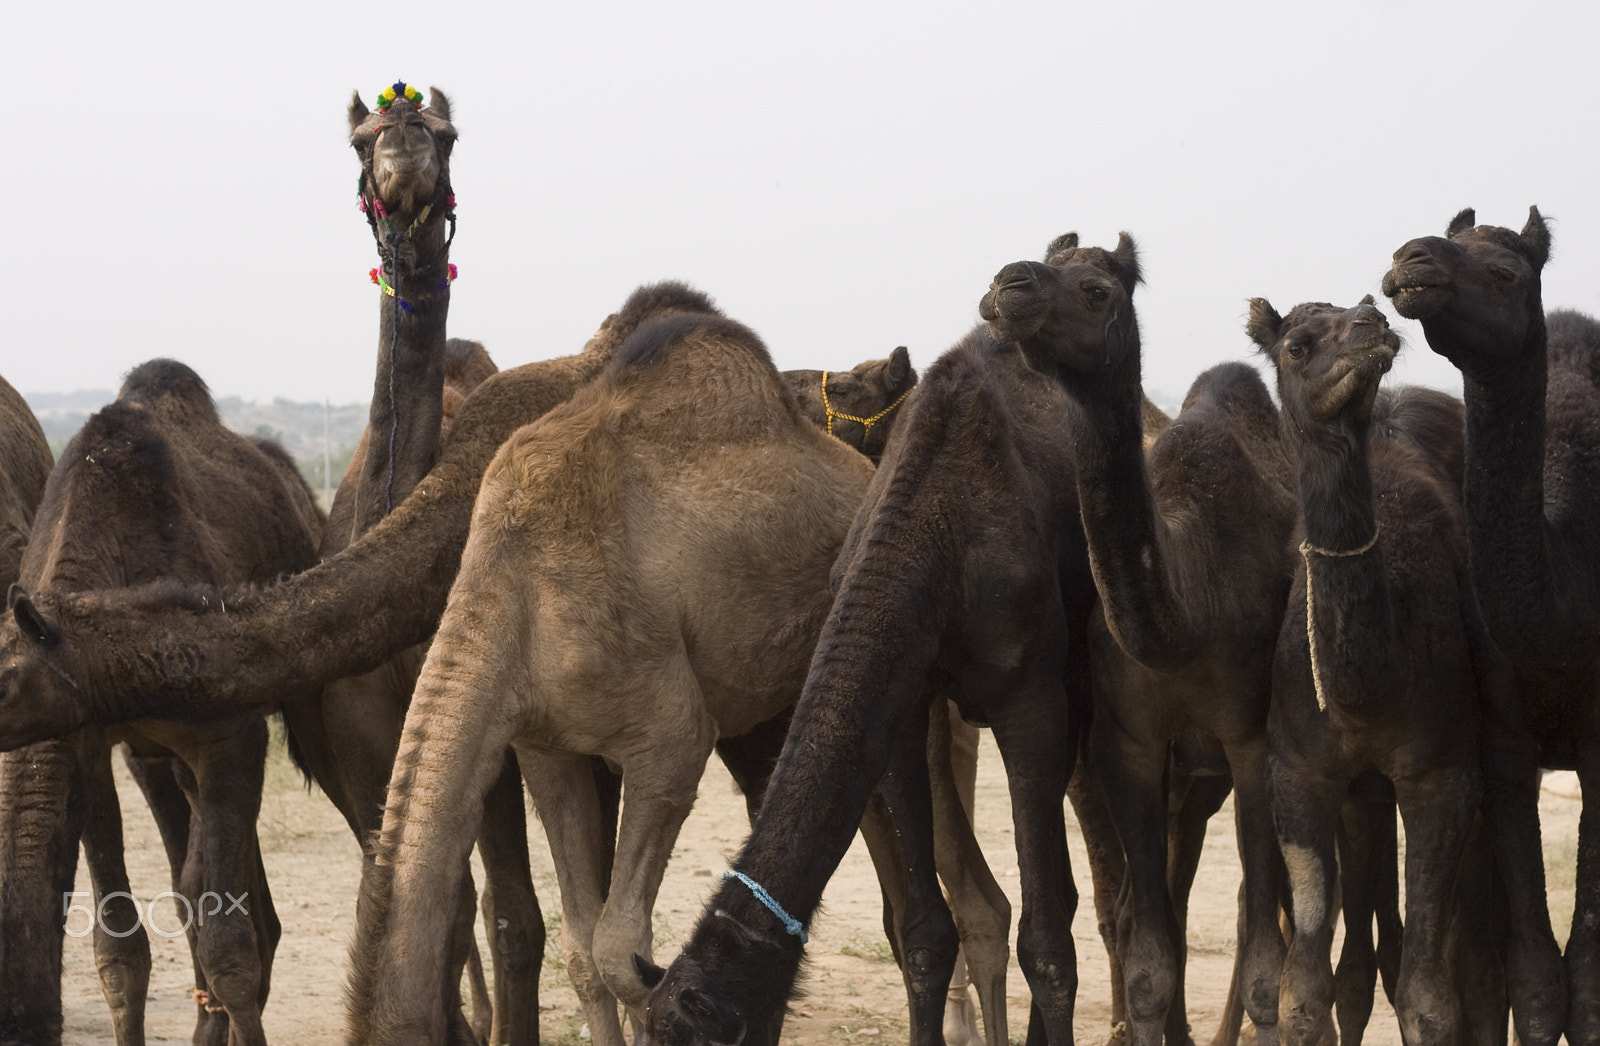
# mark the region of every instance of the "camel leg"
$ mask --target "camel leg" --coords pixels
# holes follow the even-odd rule
[[[1092,771],[1089,758],[1080,758],[1069,781],[1068,794],[1088,855],[1098,931],[1107,955],[1110,979],[1112,1042],[1120,1042],[1126,1030],[1126,992],[1122,967],[1118,954],[1116,931],[1117,904],[1126,872],[1126,863],[1101,783]]]
[[[1242,866],[1239,983],[1240,999],[1255,1028],[1260,1046],[1275,1044],[1280,1033],[1280,984],[1284,977],[1286,948],[1279,926],[1280,901],[1283,895],[1283,857],[1280,848],[1280,833],[1274,829],[1274,802],[1265,736],[1259,735],[1247,741],[1227,746],[1227,755],[1233,780],[1237,844]],[[1343,782],[1331,785],[1336,802],[1330,821],[1318,822],[1317,830],[1326,829],[1327,873],[1331,880],[1337,869],[1331,862],[1338,801],[1345,791]],[[1326,914],[1331,934],[1333,914],[1330,908]],[[1330,945],[1325,945],[1322,954],[1325,963]]]
[[[625,796],[621,807],[610,889],[594,929],[593,958],[599,976],[641,1027],[648,994],[636,969],[635,955],[648,960],[653,956],[652,915],[658,891],[679,832],[694,803],[701,777],[714,746],[715,726],[708,719],[699,724],[685,723],[676,733],[675,742],[622,765]],[[687,688],[696,686],[684,665],[678,684]],[[689,707],[700,704],[697,692]],[[690,732],[698,726],[699,737]]]
[[[917,1046],[942,1046],[944,1003],[959,942],[955,924],[939,888],[934,843],[932,796],[928,757],[929,706],[922,706],[910,715],[896,735],[889,765],[879,787],[899,839],[906,896],[898,929],[902,973],[910,1002],[911,1042]],[[948,765],[948,752],[943,752],[941,774]]]
[[[792,707],[772,719],[737,737],[719,738],[716,743],[716,751],[745,798],[749,820],[753,825],[769,780],[786,738],[793,712]]]
[[[265,1046],[260,1014],[269,984],[271,958],[281,931],[266,889],[255,831],[262,790],[267,731],[264,719],[252,716],[221,728],[193,752],[178,752],[193,771],[196,794],[191,800],[197,814],[191,825],[190,860],[184,871],[185,893],[194,909],[191,939],[210,1005],[226,1010],[229,1046]]]
[[[1396,780],[1396,795],[1407,832],[1405,933],[1395,1006],[1403,1037],[1408,1046],[1440,1046],[1455,1042],[1462,1021],[1450,974],[1447,953],[1449,927],[1456,901],[1456,885],[1464,848],[1481,793],[1477,775],[1474,768],[1433,773],[1424,778]]]
[[[1126,872],[1118,903],[1116,940],[1125,982],[1127,1013],[1126,1040],[1134,1046],[1161,1046],[1176,985],[1180,951],[1177,942],[1179,932],[1167,886],[1167,792],[1168,746],[1150,745],[1127,733],[1113,715],[1098,716],[1090,739],[1093,770],[1099,776],[1126,860]]]
[[[1600,754],[1591,749],[1580,754],[1578,773],[1585,800],[1580,814],[1577,871],[1574,910],[1565,959],[1569,985],[1569,1011],[1566,1032],[1569,1043],[1600,1044]]]
[[[562,910],[562,951],[569,976],[583,1006],[593,1046],[622,1046],[623,1040],[615,996],[601,977],[593,960],[594,931],[607,897],[601,876],[602,856],[615,844],[604,837],[601,801],[588,757],[547,753],[519,747],[518,760],[546,834],[558,880]]]
[[[1303,765],[1275,768],[1273,779],[1278,837],[1288,877],[1294,933],[1284,960],[1278,1011],[1277,1032],[1285,1046],[1315,1046],[1333,1035],[1334,982],[1330,954],[1336,917],[1337,868],[1335,842],[1338,813],[1348,786],[1346,780],[1317,776]]]
[[[532,884],[522,780],[513,751],[507,750],[501,774],[485,797],[483,823],[478,834],[478,848],[483,861],[487,883],[483,893],[484,916],[494,959],[494,1017],[489,1042],[521,1046],[536,1046],[539,1040],[539,977],[545,943],[545,926],[537,897]]]
[[[1189,900],[1203,850],[1208,820],[1218,812],[1232,790],[1232,781],[1229,775],[1201,774],[1187,776],[1180,789],[1174,789],[1169,777],[1169,799],[1167,888],[1172,901],[1179,933],[1177,941],[1179,960],[1172,1004],[1169,1008],[1165,1033],[1167,1046],[1194,1046],[1188,1020],[1185,988],[1187,915]],[[1173,791],[1178,791],[1177,802],[1172,802],[1170,796]],[[1175,777],[1179,772],[1168,771]]]
[[[1567,1021],[1568,992],[1567,972],[1549,920],[1538,814],[1539,777],[1537,744],[1491,721],[1483,731],[1482,754],[1485,782],[1484,814],[1499,871],[1505,883],[1512,930],[1506,969],[1509,993],[1513,1001],[1513,1025],[1520,1046],[1555,1046]]]
[[[89,933],[93,915],[67,911],[64,903],[79,904],[85,899],[73,896],[80,837],[87,803],[79,753],[79,736],[40,742],[0,755],[0,1042],[43,1043],[60,1042],[63,1019],[61,1001],[63,932]],[[22,941],[38,942],[31,948],[18,945]]]
[[[1072,1023],[1077,986],[1076,951],[1070,927],[1078,902],[1066,841],[1063,804],[1077,749],[1076,736],[1068,721],[1068,701],[1058,680],[1039,683],[1014,697],[994,720],[993,731],[1005,765],[1011,796],[1023,902],[1018,924],[1017,953],[1020,966],[1032,992],[1029,1040],[1041,1035],[1053,1046],[1063,1046],[1073,1041]]]
[[[151,963],[148,934],[140,918],[138,907],[131,895],[125,865],[120,805],[111,771],[110,748],[100,744],[98,752],[86,754],[87,812],[81,837],[93,888],[95,917],[93,938],[97,970],[111,1015],[114,1037],[119,1046],[142,1046],[144,1039],[144,1018]]]
[[[1451,923],[1449,948],[1450,964],[1467,1031],[1463,1041],[1471,1046],[1506,1046],[1511,1002],[1507,993],[1504,963],[1510,930],[1506,920],[1506,907],[1503,884],[1497,879],[1491,855],[1483,837],[1484,827],[1480,816],[1464,854],[1458,881],[1456,907]]]
[[[1387,892],[1384,882],[1396,879],[1395,805],[1387,779],[1371,769],[1358,777],[1342,807],[1336,842],[1339,861],[1344,939],[1336,971],[1336,1013],[1343,1046],[1360,1046],[1371,1015],[1379,969],[1373,920]]]
[[[966,988],[968,976],[976,986],[983,1015],[986,1046],[1005,1046],[1008,1040],[1005,988],[1006,970],[1009,959],[1010,902],[994,878],[973,833],[978,729],[962,720],[950,702],[936,702],[930,713],[928,757],[933,798],[935,856],[962,941],[955,965],[962,979],[958,985],[954,971],[946,1005],[945,1034],[948,1043],[975,1038],[976,1028]],[[953,1041],[952,1022],[961,1039]],[[952,1006],[962,1012],[952,1015]]]

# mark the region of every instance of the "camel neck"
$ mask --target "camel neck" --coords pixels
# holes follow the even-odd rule
[[[1497,644],[1522,668],[1556,674],[1593,645],[1588,623],[1575,620],[1561,594],[1561,572],[1553,561],[1553,541],[1546,515],[1544,482],[1548,365],[1545,327],[1542,316],[1515,357],[1517,364],[1498,367],[1491,374],[1462,370],[1467,429],[1464,495],[1473,579],[1486,622]]]
[[[1154,669],[1176,668],[1193,658],[1205,640],[1205,629],[1186,612],[1171,565],[1171,534],[1156,504],[1143,447],[1142,398],[1137,365],[1119,380],[1102,382],[1094,389],[1066,386],[1075,407],[1072,428],[1082,521],[1089,548],[1090,561],[1106,620],[1119,645],[1133,658]]]
[[[1390,705],[1402,676],[1394,613],[1376,509],[1369,457],[1367,424],[1330,427],[1315,433],[1293,433],[1300,448],[1299,494],[1306,537],[1301,547],[1304,581],[1304,617],[1312,679],[1319,707],[1357,714],[1378,710]]]
[[[389,513],[406,497],[438,459],[450,290],[450,275],[445,217],[438,214],[417,228],[402,247],[390,250],[382,272],[387,288],[379,294],[379,341],[373,394],[369,410],[368,439],[355,514],[356,536]]]

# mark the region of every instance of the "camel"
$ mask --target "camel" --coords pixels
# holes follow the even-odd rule
[[[876,783],[899,792],[897,816],[908,852],[927,853],[927,780],[914,773],[920,752],[909,744],[934,700],[954,700],[966,719],[991,725],[1008,770],[1023,895],[1016,950],[1034,999],[1030,1037],[1070,1043],[1077,968],[1070,926],[1077,899],[1065,843],[1063,801],[1089,708],[1084,637],[1095,593],[1081,527],[1060,361],[1005,309],[1005,287],[994,285],[979,306],[992,328],[972,331],[928,370],[908,401],[834,568],[839,590],[822,631],[789,736],[756,824],[732,869],[746,878],[727,882],[715,893],[679,957],[665,970],[638,960],[649,993],[644,1041],[672,1046],[698,1042],[771,1043],[770,1028],[791,995],[802,953],[802,938],[786,931],[780,911],[803,927],[812,915]],[[916,923],[916,941],[903,944],[916,980],[941,990],[955,955],[955,930],[943,905],[933,905]],[[1109,252],[1096,251],[1102,271],[1129,295],[1137,273]],[[920,897],[937,899],[926,857],[913,862]]]
[[[23,848],[22,841],[35,833],[26,822],[30,789],[42,775],[36,768],[49,761],[50,751],[0,753],[0,1043],[41,1043],[59,1041],[61,1030],[60,985],[60,947],[36,946],[36,913],[54,911],[56,884],[46,870],[61,863],[42,848]],[[0,583],[8,587],[18,579],[22,557],[53,458],[42,429],[20,394],[0,377]],[[49,813],[53,819],[65,814],[59,805]]]
[[[1266,718],[1271,684],[1271,654],[1287,596],[1294,504],[1276,410],[1257,372],[1245,364],[1221,364],[1197,378],[1177,418],[1157,436],[1146,455],[1137,321],[1131,296],[1122,287],[1139,279],[1135,244],[1124,232],[1108,267],[1103,252],[1078,250],[1076,233],[1052,242],[1044,262],[1015,262],[995,278],[1002,290],[1000,320],[1060,361],[1059,378],[1073,409],[1069,415],[1079,500],[1101,612],[1090,619],[1088,643],[1095,706],[1089,765],[1102,784],[1127,862],[1115,933],[1126,997],[1126,1042],[1143,1045],[1188,1040],[1181,997],[1184,942],[1182,921],[1191,869],[1169,890],[1169,867],[1196,859],[1205,819],[1199,817],[1191,857],[1169,852],[1168,792],[1174,761],[1182,768],[1220,763],[1233,782],[1243,865],[1241,965],[1243,999],[1263,1043],[1272,1041],[1283,946],[1277,926],[1278,868],[1267,768]]]
[[[1478,680],[1490,657],[1468,576],[1465,519],[1453,481],[1409,441],[1369,438],[1374,400],[1400,344],[1369,295],[1352,309],[1308,302],[1281,316],[1263,299],[1252,299],[1248,332],[1276,369],[1287,437],[1297,453],[1302,533],[1301,558],[1275,655],[1270,723],[1274,814],[1290,885],[1294,934],[1284,966],[1279,1013],[1285,1044],[1316,1043],[1331,1032],[1335,982],[1329,959],[1336,914],[1337,871],[1335,841],[1341,807],[1356,776],[1374,767],[1392,782],[1407,831],[1405,927],[1395,1006],[1407,1045],[1455,1043],[1467,1030],[1450,974],[1448,943],[1458,874],[1481,792],[1477,728]],[[1449,397],[1421,389],[1410,408],[1444,434],[1460,430],[1460,412]]]
[[[154,360],[130,371],[116,401],[89,419],[51,473],[11,596],[14,618],[3,623],[4,642],[27,646],[48,664],[61,638],[46,619],[31,615],[20,589],[65,594],[159,579],[210,584],[260,583],[310,565],[323,520],[293,463],[277,444],[238,436],[223,427],[205,385],[192,370],[172,360]],[[225,916],[185,921],[196,966],[197,1042],[251,1046],[265,1042],[260,1022],[279,930],[253,829],[260,800],[267,731],[259,713],[243,713],[202,723],[146,719],[110,731],[93,725],[67,741],[25,800],[58,817],[63,802],[68,815],[23,843],[55,856],[46,881],[70,891],[79,832],[93,872],[96,954],[119,1043],[141,1043],[143,998],[149,972],[148,942],[128,898],[116,797],[108,773],[111,744],[125,740],[159,788],[181,787],[187,802],[175,819],[171,803],[152,801],[174,869],[174,887],[194,914],[213,906],[208,898],[237,897],[241,903]],[[54,940],[34,939],[33,946],[59,960],[62,909],[54,905]]]
[[[1482,755],[1487,829],[1508,896],[1511,932],[1506,968],[1518,1040],[1527,1046],[1548,1046],[1565,1033],[1569,1042],[1600,1042],[1600,867],[1580,862],[1575,909],[1564,962],[1546,908],[1537,808],[1539,767],[1577,769],[1586,797],[1600,791],[1600,734],[1595,727],[1600,669],[1600,474],[1594,452],[1600,445],[1600,323],[1567,309],[1544,313],[1540,275],[1550,255],[1551,235],[1536,206],[1521,231],[1477,224],[1474,210],[1463,210],[1450,222],[1445,235],[1413,239],[1396,250],[1382,287],[1402,315],[1419,320],[1430,347],[1461,370],[1466,411],[1466,527],[1473,584],[1488,631],[1514,672],[1511,688],[1487,702]],[[1586,807],[1580,829],[1580,853],[1600,848],[1600,823]]]
[[[650,953],[650,912],[669,852],[717,740],[744,735],[787,710],[798,692],[817,630],[831,600],[827,571],[874,469],[807,420],[753,332],[716,314],[675,316],[641,328],[622,346],[605,375],[503,446],[484,479],[460,573],[417,687],[393,778],[375,866],[364,883],[349,989],[351,1041],[436,1041],[441,1031],[431,1020],[444,977],[439,914],[426,899],[453,887],[491,764],[512,744],[545,827],[562,886],[564,952],[596,1042],[621,1044],[618,1000],[640,1019],[645,993],[633,957]],[[622,771],[624,795],[613,863],[589,763],[595,755]],[[505,640],[509,659],[473,649],[486,628]]]

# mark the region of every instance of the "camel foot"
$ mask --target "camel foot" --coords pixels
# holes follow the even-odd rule
[[[949,989],[943,1023],[943,1030],[946,1046],[984,1046],[984,1040],[979,1031],[975,1006],[967,989],[962,987]]]

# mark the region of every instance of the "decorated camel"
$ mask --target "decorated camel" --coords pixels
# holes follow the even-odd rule
[[[40,968],[60,970],[62,892],[69,894],[81,834],[92,874],[96,955],[119,1043],[142,1043],[142,1013],[150,966],[147,938],[128,897],[116,796],[110,777],[110,746],[125,740],[152,779],[181,788],[187,800],[177,812],[152,794],[152,804],[174,867],[174,886],[191,914],[209,909],[211,898],[237,898],[226,915],[185,920],[196,967],[197,1043],[263,1044],[261,1017],[279,932],[255,836],[267,735],[261,714],[247,711],[203,722],[141,719],[111,730],[91,725],[57,745],[18,803],[19,846],[51,855],[23,854],[8,872],[52,888],[50,935],[13,943],[37,949]],[[63,638],[21,591],[63,596],[144,582],[225,585],[261,583],[310,566],[323,519],[293,463],[277,444],[238,437],[223,427],[205,385],[187,366],[159,359],[130,371],[116,401],[88,419],[51,474],[10,599],[14,617],[3,624],[7,640],[27,644],[71,685],[72,672],[52,659]],[[26,702],[31,694],[25,686],[7,697]],[[59,984],[37,987],[58,998]]]
[[[439,914],[427,900],[453,888],[492,763],[512,744],[546,830],[562,888],[564,952],[596,1042],[621,1044],[618,999],[639,1019],[647,991],[633,957],[651,953],[650,912],[673,841],[690,807],[707,758],[719,738],[742,736],[786,710],[800,689],[815,637],[832,599],[827,573],[874,469],[806,419],[753,333],[715,312],[654,321],[628,338],[603,376],[505,444],[486,474],[462,566],[413,700],[352,954],[350,1042],[431,1041],[440,1030],[431,1022],[446,975]],[[614,863],[590,766],[595,755],[621,770],[624,790]],[[1003,925],[994,949],[968,953],[974,966],[1004,976]],[[938,1014],[923,1006],[913,1018],[936,1030]],[[919,733],[915,755],[926,779],[927,765]],[[916,951],[906,950],[906,966],[915,980]]]
[[[772,1043],[770,1030],[791,996],[803,951],[803,931],[879,779],[899,790],[907,849],[924,852],[928,798],[904,751],[934,701],[954,700],[966,718],[993,726],[1010,785],[1023,895],[1016,950],[1035,1005],[1030,1036],[1071,1043],[1077,966],[1070,925],[1077,900],[1066,849],[1062,804],[1089,701],[1083,639],[1094,595],[1073,473],[1061,361],[1036,339],[1002,340],[1004,332],[976,329],[932,366],[908,401],[835,567],[839,589],[822,631],[791,731],[752,834],[732,867],[738,876],[717,890],[680,956],[665,971],[639,959],[649,994],[644,1040],[653,1043]],[[904,946],[917,980],[941,987],[955,955],[955,931],[941,906],[919,919],[916,940]],[[1126,299],[1137,277],[1130,258],[1084,248],[1077,259]],[[980,305],[986,320],[1002,319],[1007,288],[997,282]],[[918,860],[919,896],[928,897],[932,870]],[[1125,337],[1130,316],[1112,322]]]
[[[1509,898],[1511,935],[1507,974],[1518,1041],[1528,1046],[1600,1040],[1600,866],[1587,860],[1578,865],[1575,909],[1563,963],[1546,907],[1537,807],[1539,767],[1577,769],[1586,798],[1600,793],[1600,642],[1600,329],[1594,319],[1572,311],[1544,312],[1540,275],[1550,255],[1551,233],[1536,207],[1521,231],[1477,224],[1473,210],[1463,210],[1449,224],[1445,235],[1410,240],[1396,251],[1382,287],[1402,315],[1419,320],[1430,347],[1462,371],[1467,426],[1465,507],[1472,580],[1488,631],[1515,671],[1513,688],[1487,702],[1482,754],[1487,828]],[[1579,830],[1579,852],[1592,855],[1600,846],[1600,819],[1587,802]]]
[[[1271,1042],[1277,1020],[1276,987],[1284,949],[1277,925],[1279,865],[1271,815],[1266,729],[1273,647],[1287,596],[1295,506],[1276,408],[1256,371],[1244,364],[1221,364],[1198,377],[1177,417],[1145,451],[1139,333],[1130,288],[1139,279],[1135,245],[1124,233],[1108,268],[1071,233],[1052,244],[1044,262],[1015,262],[996,276],[995,331],[1049,351],[1069,401],[1070,445],[1100,612],[1090,619],[1088,639],[1095,708],[1090,763],[1108,802],[1126,860],[1115,938],[1126,995],[1127,1041],[1138,1045],[1187,1040],[1181,990],[1185,948],[1182,919],[1193,864],[1169,887],[1169,867],[1198,858],[1198,838],[1169,854],[1169,781],[1215,763],[1232,782],[1243,868],[1240,957],[1241,995],[1262,1042]]]
[[[1335,982],[1328,958],[1335,929],[1338,882],[1335,839],[1341,805],[1354,778],[1371,767],[1392,781],[1407,830],[1405,931],[1395,1006],[1407,1044],[1452,1043],[1467,1031],[1451,977],[1447,949],[1458,875],[1479,798],[1477,708],[1480,676],[1490,676],[1488,651],[1467,573],[1465,521],[1455,485],[1428,456],[1406,441],[1369,439],[1373,403],[1400,343],[1369,297],[1351,309],[1304,303],[1282,318],[1264,299],[1252,300],[1248,333],[1275,366],[1288,435],[1298,457],[1302,560],[1278,642],[1270,726],[1276,823],[1291,888],[1294,933],[1284,970],[1279,1016],[1285,1043],[1316,1043],[1331,1032]],[[1446,434],[1459,429],[1461,416],[1448,397],[1423,391],[1415,409],[1439,412],[1433,425]]]

